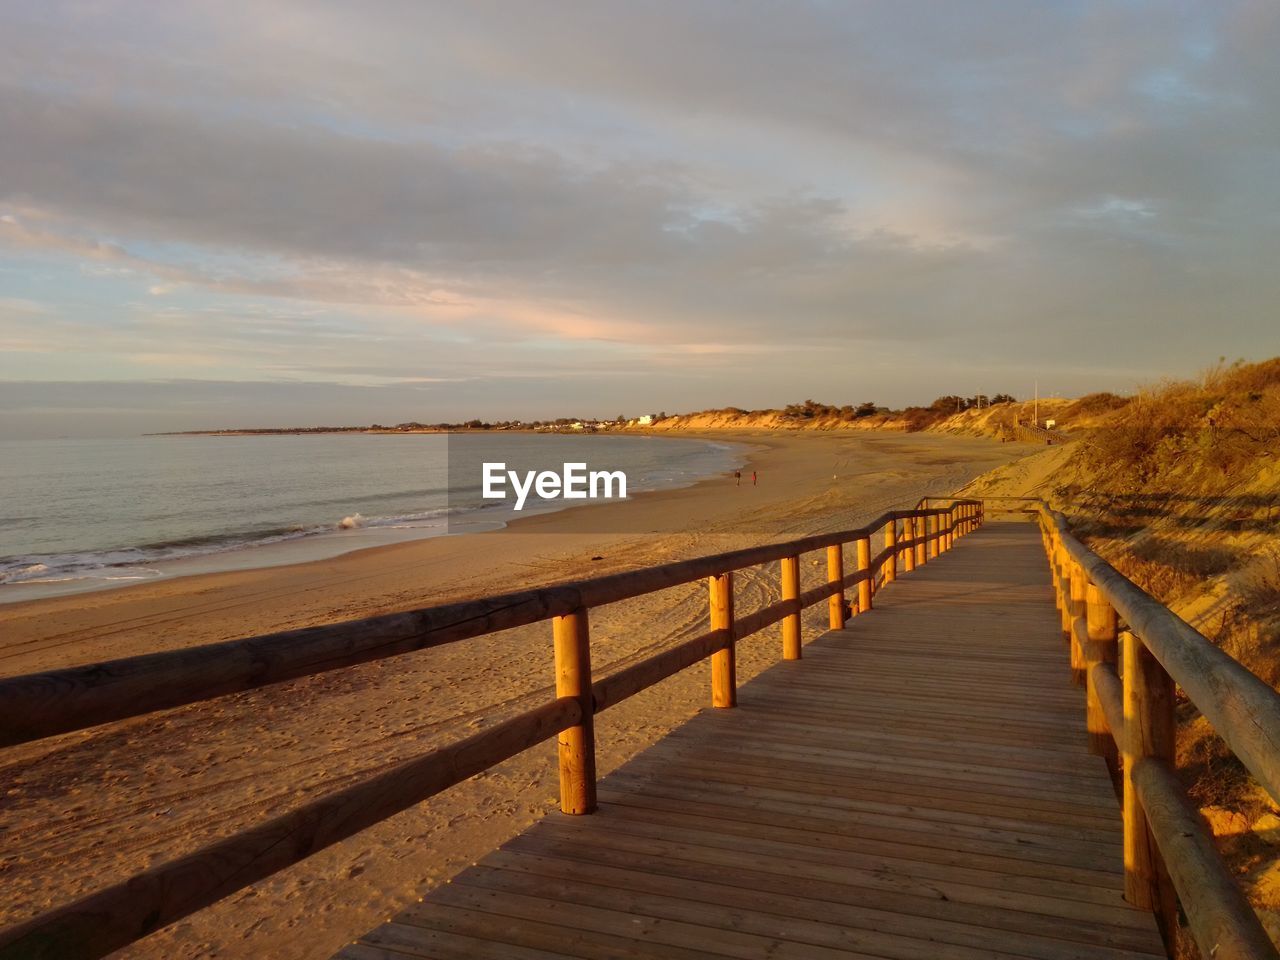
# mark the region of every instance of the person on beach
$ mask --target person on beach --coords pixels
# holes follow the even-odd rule
[[[752,480],[753,486],[757,486],[757,473],[754,469],[752,472]]]
[[[735,471],[735,477],[736,485],[739,486],[741,485],[741,471]]]

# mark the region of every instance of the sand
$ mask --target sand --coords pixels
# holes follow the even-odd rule
[[[0,672],[11,675],[401,610],[854,526],[890,507],[912,505],[921,495],[947,495],[991,467],[1037,452],[1039,447],[935,434],[755,432],[714,437],[748,443],[761,485],[736,487],[731,476],[609,504],[526,518],[498,532],[397,544],[293,566],[188,577],[107,591],[0,606]],[[10,749],[0,755],[4,886],[0,923],[11,923],[173,857],[549,698],[552,690],[550,626],[539,624]],[[555,808],[554,744],[544,744],[162,931],[119,954],[130,957],[324,957]],[[706,627],[706,587],[694,584],[591,611],[593,662],[598,677]],[[632,698],[597,718],[598,768],[605,774],[697,712],[709,699],[709,668],[703,663]],[[742,570],[735,591],[740,615],[777,599],[777,570]],[[779,648],[776,627],[743,641],[739,651],[740,683],[776,662]],[[806,614],[806,642],[825,626],[825,606],[817,605]],[[802,561],[803,587],[822,581],[821,557]]]

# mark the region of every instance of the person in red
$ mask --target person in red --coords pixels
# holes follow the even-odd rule
[[[753,486],[757,486],[757,473],[754,469],[752,472],[752,480]]]

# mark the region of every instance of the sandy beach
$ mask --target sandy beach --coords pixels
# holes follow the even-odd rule
[[[922,496],[950,494],[976,475],[1042,448],[937,434],[779,432],[713,435],[749,445],[758,487],[722,476],[682,489],[522,519],[503,531],[396,544],[297,565],[189,577],[0,606],[0,671],[12,675],[390,612],[858,525],[888,507],[909,505]],[[550,626],[539,624],[420,653],[123,722],[6,751],[2,759],[5,901],[0,922],[13,922],[235,831],[249,824],[549,698],[552,687]],[[324,957],[555,807],[554,744],[545,744],[167,929],[120,954],[127,957]],[[594,668],[598,677],[705,627],[706,590],[695,584],[591,611]],[[600,771],[607,773],[707,704],[708,668],[686,671],[603,714],[597,722]],[[777,599],[777,570],[744,570],[737,578],[737,607],[742,614]],[[778,660],[776,629],[745,640],[739,651],[740,683]],[[806,624],[806,641],[825,625],[825,610],[814,607]],[[818,582],[823,572],[812,556],[801,567],[805,585]]]

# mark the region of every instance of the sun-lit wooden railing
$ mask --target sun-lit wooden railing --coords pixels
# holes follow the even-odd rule
[[[1064,443],[1070,440],[1071,436],[1063,431],[1041,427],[1033,423],[1023,423],[1018,420],[1011,424],[1006,424],[1002,429],[1004,435],[1010,438],[1027,442],[1051,445]]]
[[[1090,750],[1107,758],[1119,778],[1124,832],[1125,896],[1132,904],[1155,912],[1171,954],[1177,937],[1179,904],[1202,957],[1221,960],[1280,956],[1221,856],[1206,825],[1175,772],[1175,685],[1183,691],[1272,798],[1280,801],[1280,694],[1112,567],[1073,535],[1066,517],[1036,498],[987,498],[986,514],[1011,511],[1028,512],[1039,525],[1052,575],[1073,681],[1086,687],[1085,708]]]
[[[848,617],[871,611],[875,591],[935,557],[982,522],[981,502],[955,499],[946,506],[889,512],[860,528],[471,601],[0,680],[0,748],[546,620],[553,622],[556,698],[466,738],[408,760],[350,786],[309,801],[274,818],[0,932],[0,958],[99,958],[558,734],[561,809],[568,814],[589,814],[596,806],[594,715],[680,671],[710,657],[713,707],[730,708],[736,704],[736,643],[780,622],[783,659],[801,659],[801,611],[826,600],[831,628],[842,628]],[[709,631],[599,679],[591,671],[589,609],[703,579],[709,583]],[[775,561],[781,566],[781,600],[741,618],[734,613],[733,572]],[[800,556],[824,550],[827,562],[825,583],[801,592]],[[883,535],[883,548],[872,556],[872,537]],[[853,549],[853,570],[845,571],[845,548]],[[856,598],[847,602],[846,591],[856,587]]]

